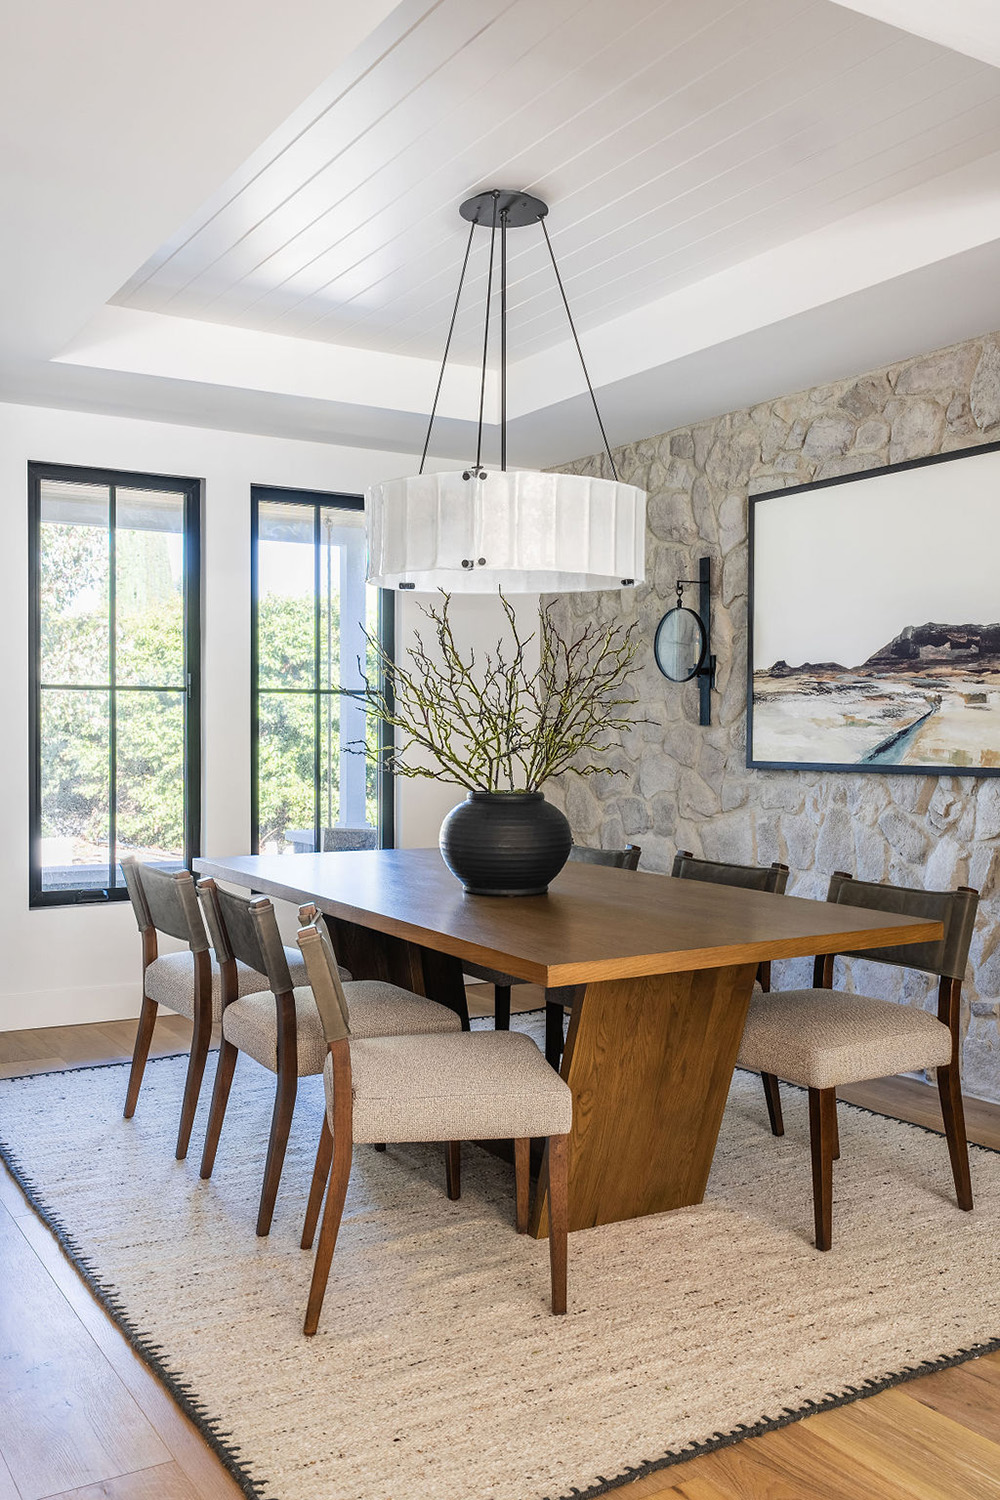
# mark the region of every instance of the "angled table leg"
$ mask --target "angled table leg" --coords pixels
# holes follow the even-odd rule
[[[702,1202],[745,1021],[756,965],[744,965],[590,984],[575,1001],[561,1069],[574,1094],[574,1120],[569,1146],[569,1228],[580,1229]],[[548,1234],[547,1173],[544,1161],[530,1231],[539,1238]]]

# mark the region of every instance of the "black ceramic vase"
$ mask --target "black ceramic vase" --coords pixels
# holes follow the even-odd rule
[[[450,810],[440,829],[439,844],[444,861],[469,894],[500,896],[542,895],[568,859],[572,841],[569,823],[561,811],[546,801],[541,792],[504,792],[470,791],[466,800]]]

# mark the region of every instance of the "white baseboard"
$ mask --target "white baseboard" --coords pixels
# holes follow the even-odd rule
[[[135,980],[126,983],[78,988],[7,993],[0,995],[0,1032],[136,1018],[139,1013],[142,998]]]

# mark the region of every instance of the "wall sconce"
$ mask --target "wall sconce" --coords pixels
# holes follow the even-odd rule
[[[699,559],[699,580],[677,579],[676,584],[677,603],[660,620],[654,638],[654,655],[658,668],[668,680],[679,683],[698,678],[700,699],[699,725],[711,724],[711,692],[715,681],[716,657],[711,652],[711,559],[706,556]],[[696,583],[699,589],[699,604],[697,612],[683,604],[683,589]]]

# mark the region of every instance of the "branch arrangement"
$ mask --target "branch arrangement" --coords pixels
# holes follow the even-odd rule
[[[627,713],[636,700],[626,687],[636,669],[637,624],[605,628],[589,623],[571,642],[561,639],[548,606],[539,613],[537,671],[528,666],[528,650],[537,633],[521,634],[510,601],[499,595],[510,634],[478,663],[473,649],[464,654],[457,644],[449,617],[451,597],[444,593],[441,606],[420,605],[433,631],[435,650],[428,649],[419,630],[405,664],[392,661],[373,636],[366,636],[382,680],[379,686],[364,676],[364,698],[372,716],[405,736],[405,745],[383,752],[387,766],[395,775],[445,780],[475,791],[532,791],[568,768],[582,775],[627,774],[592,761],[574,763],[587,752],[597,757],[613,747],[615,736],[638,722]],[[415,746],[427,754],[433,765],[407,760]],[[359,744],[356,749],[377,757],[378,752]]]

